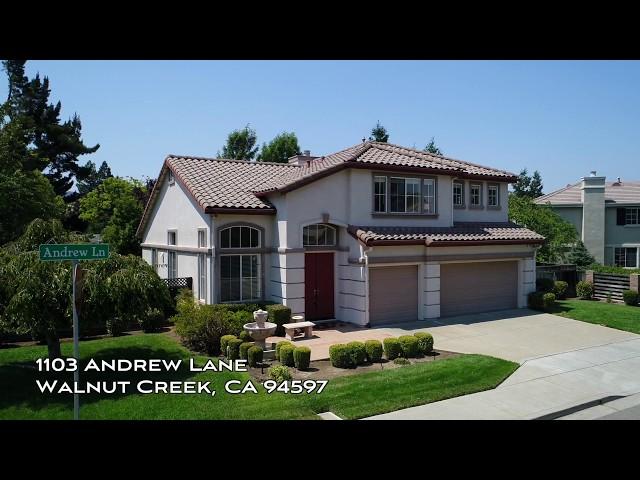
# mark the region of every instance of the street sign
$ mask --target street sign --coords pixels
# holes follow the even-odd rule
[[[109,256],[109,244],[96,244],[86,243],[84,244],[41,244],[39,248],[40,260],[45,261],[83,260],[106,260]]]
[[[72,307],[73,325],[74,357],[78,362],[76,370],[74,372],[74,381],[76,392],[79,385],[79,326],[77,308],[78,287],[80,287],[84,276],[84,271],[79,268],[79,260],[106,260],[109,256],[109,244],[98,244],[87,243],[83,244],[41,244],[39,248],[40,261],[72,261],[73,268],[72,273]],[[79,420],[79,410],[80,406],[78,393],[74,393],[74,419]]]

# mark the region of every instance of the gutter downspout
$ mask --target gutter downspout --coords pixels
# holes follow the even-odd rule
[[[369,287],[368,264],[368,257],[367,253],[372,251],[373,247],[367,246],[359,241],[360,252],[360,256],[359,261],[362,262],[364,261],[363,272],[363,276],[365,280],[365,291],[366,295],[365,310],[365,326],[370,328],[369,313],[369,305],[370,301],[369,294]]]

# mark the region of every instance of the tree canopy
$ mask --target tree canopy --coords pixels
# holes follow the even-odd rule
[[[241,129],[232,131],[228,136],[226,144],[222,147],[222,151],[218,153],[218,157],[227,159],[248,160],[253,160],[258,152],[258,147],[256,147],[257,139],[256,132],[248,125]]]
[[[370,141],[383,142],[388,143],[389,135],[385,127],[381,125],[379,121],[378,121],[371,131],[371,135],[369,138]]]
[[[543,195],[542,191],[543,185],[540,173],[536,170],[531,177],[530,174],[529,176],[526,168],[521,171],[513,188],[513,192],[516,196],[532,198],[536,198]]]
[[[300,149],[297,136],[294,132],[283,132],[275,137],[267,144],[263,144],[261,151],[257,158],[257,161],[283,163],[287,163],[289,158],[292,156],[300,154]]]
[[[84,179],[77,182],[78,191],[81,195],[85,195],[99,186],[105,179],[113,177],[111,170],[106,161],[103,161],[98,170],[92,161],[88,161],[83,168],[85,168],[86,172]]]

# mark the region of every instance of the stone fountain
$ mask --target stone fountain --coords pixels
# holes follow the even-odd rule
[[[263,310],[257,310],[252,313],[253,315],[255,322],[249,323],[243,325],[244,330],[247,331],[254,341],[256,346],[261,347],[266,352],[266,344],[265,339],[273,335],[277,327],[277,324],[266,321],[268,316],[268,312]]]

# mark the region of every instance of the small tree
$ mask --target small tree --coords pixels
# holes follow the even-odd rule
[[[96,188],[104,181],[108,178],[112,178],[113,176],[110,168],[104,160],[98,170],[92,161],[88,161],[86,165],[83,167],[84,171],[84,179],[78,182],[77,183],[78,191],[81,195],[85,195]]]
[[[440,149],[436,145],[434,141],[434,137],[432,137],[430,141],[426,146],[424,150],[425,152],[436,155],[443,155]]]
[[[525,167],[520,173],[514,187],[513,194],[519,197],[537,198],[542,195],[543,184],[540,173],[536,170],[532,176],[529,176]]]
[[[370,141],[383,142],[388,143],[389,135],[386,129],[381,125],[379,121],[378,121],[375,127],[373,127],[371,131],[371,135],[369,138]]]
[[[255,130],[248,125],[242,129],[232,131],[228,136],[226,144],[223,147],[221,152],[218,152],[218,157],[227,159],[248,160],[252,160],[258,151],[258,147],[256,147],[257,137]]]
[[[584,268],[596,262],[593,255],[587,250],[584,244],[581,240],[578,240],[573,248],[569,252],[567,259],[568,263],[574,264],[578,267]]]
[[[289,158],[292,156],[300,154],[300,148],[296,134],[292,132],[291,133],[283,132],[275,137],[272,141],[267,144],[263,144],[262,149],[257,159],[259,161],[266,162],[287,163]]]

